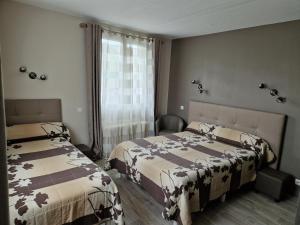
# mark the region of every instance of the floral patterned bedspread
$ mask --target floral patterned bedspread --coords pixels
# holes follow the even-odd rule
[[[52,137],[48,139],[9,144],[7,152],[9,187],[10,224],[21,225],[42,225],[81,224],[86,225],[100,223],[104,221],[112,221],[116,224],[123,225],[123,212],[117,187],[109,176],[100,168],[84,155],[63,137]]]
[[[181,224],[186,225],[192,224],[191,215],[192,212],[202,211],[209,201],[220,197],[225,193],[237,189],[242,185],[255,180],[256,176],[256,168],[264,153],[265,149],[262,145],[264,142],[254,135],[200,123],[195,123],[190,125],[187,131],[163,136],[150,137],[142,139],[138,139],[121,143],[114,149],[109,159],[110,166],[117,169],[121,172],[126,174],[131,180],[140,185],[158,201],[164,205],[163,217],[168,220],[175,220]]]

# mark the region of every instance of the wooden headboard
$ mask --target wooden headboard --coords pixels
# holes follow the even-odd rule
[[[189,123],[193,121],[198,121],[210,123],[224,126],[246,132],[251,133],[260,137],[266,140],[271,146],[273,151],[277,157],[277,161],[270,166],[274,168],[278,169],[280,161],[281,152],[286,119],[286,115],[259,111],[239,108],[207,103],[202,102],[190,101],[189,106],[189,118],[188,116]]]
[[[19,124],[23,124],[43,122],[61,122],[62,120],[61,103],[61,99],[6,99],[5,102],[6,124],[9,126]]]

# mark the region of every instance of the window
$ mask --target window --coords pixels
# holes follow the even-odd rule
[[[104,31],[102,41],[101,98],[101,110],[104,148],[104,152],[109,153],[114,146],[120,142],[126,140],[143,137],[153,134],[154,126],[154,71],[153,48],[153,43],[145,39],[131,38],[105,32]]]

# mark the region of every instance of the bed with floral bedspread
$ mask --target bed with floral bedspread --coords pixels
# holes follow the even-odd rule
[[[194,212],[202,211],[210,200],[216,199],[228,192],[235,190],[245,184],[255,180],[257,167],[263,163],[270,163],[276,159],[267,142],[254,135],[223,127],[205,123],[196,122],[192,122],[184,132],[123,142],[114,149],[108,161],[111,168],[117,168],[119,172],[124,173],[134,182],[140,185],[164,206],[163,217],[168,220],[174,220],[181,224],[186,225],[192,224],[191,213]]]
[[[84,155],[69,142],[70,135],[68,129],[61,123],[40,123],[38,124],[15,125],[7,128],[8,139],[7,156],[8,165],[9,189],[10,224],[19,225],[57,225],[66,224],[70,225],[77,224],[98,224],[107,221],[120,225],[124,225],[123,218],[123,212],[117,187],[109,176],[100,168]]]

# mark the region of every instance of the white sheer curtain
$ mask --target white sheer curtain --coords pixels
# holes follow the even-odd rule
[[[101,86],[101,112],[103,136],[103,147],[104,155],[108,156],[114,146],[121,142],[135,138],[140,138],[154,134],[154,57],[153,42],[145,39],[135,38],[103,31],[102,40],[102,63]]]

